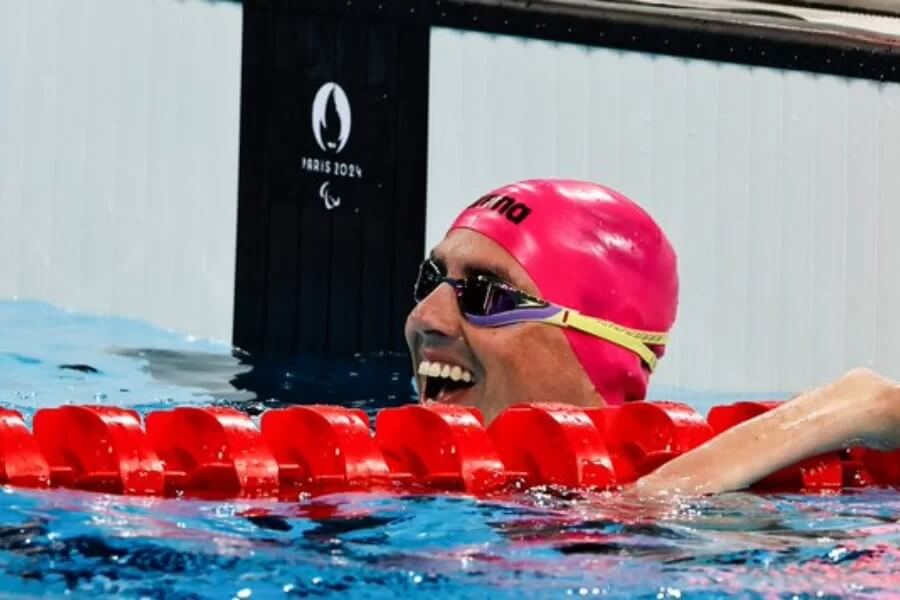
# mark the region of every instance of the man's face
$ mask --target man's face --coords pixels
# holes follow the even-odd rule
[[[406,321],[405,333],[420,391],[420,403],[429,400],[479,408],[488,424],[505,408],[514,404],[534,402],[558,402],[582,406],[599,406],[602,402],[577,360],[562,331],[557,327],[536,323],[524,323],[494,328],[478,327],[467,322],[459,309],[455,291],[450,285],[442,284],[412,310]],[[479,274],[487,274],[500,279],[531,295],[540,296],[536,285],[519,263],[500,246],[485,236],[470,230],[460,229],[451,232],[432,252],[432,258],[443,267],[448,277],[463,278]],[[424,361],[426,372],[441,372],[437,377],[419,374]]]

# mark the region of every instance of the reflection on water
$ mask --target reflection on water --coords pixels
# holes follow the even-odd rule
[[[346,357],[329,357],[306,355],[275,359],[258,359],[237,351],[232,355],[154,349],[116,348],[110,350],[113,354],[137,359],[143,364],[142,368],[154,381],[174,387],[192,389],[219,402],[235,406],[253,414],[268,408],[294,404],[336,404],[369,410],[406,403],[413,398],[409,362],[404,354],[376,353]]]
[[[604,494],[563,499],[543,491],[481,501],[463,497],[344,494],[286,503],[213,503],[198,501],[132,499],[68,491],[28,492],[8,491],[0,496],[4,525],[0,527],[0,586],[12,592],[102,592],[115,595],[189,598],[234,596],[246,588],[255,598],[281,594],[320,595],[337,592],[386,597],[392,593],[516,596],[602,595],[608,597],[710,597],[739,594],[745,597],[890,597],[900,585],[898,502],[896,491],[876,490],[830,497],[729,495],[697,500],[671,499],[645,504]]]
[[[379,353],[336,358],[311,355],[261,360],[221,343],[184,337],[135,320],[68,313],[43,303],[0,300],[0,404],[30,412],[38,408],[66,403],[107,404],[150,409],[190,403],[196,404],[227,403],[256,414],[266,407],[297,403],[343,404],[368,410],[405,403],[413,396],[409,360],[401,354]]]
[[[712,598],[716,597],[779,598],[895,597],[900,585],[900,493],[874,489],[829,496],[766,496],[731,494],[716,497],[642,499],[623,493],[584,493],[545,487],[514,495],[479,500],[451,494],[430,496],[350,493],[316,497],[298,496],[295,502],[255,501],[216,502],[112,496],[63,490],[34,491],[6,488],[0,494],[0,588],[4,597],[93,596],[164,598],[275,598],[337,595],[393,598],[399,595],[492,597]],[[0,404],[31,414],[37,408],[68,402],[129,405],[146,412],[185,403],[227,403],[252,412],[287,403],[346,403],[369,410],[404,402],[412,396],[406,357],[385,354],[334,359],[306,356],[278,361],[259,361],[212,342],[187,339],[138,322],[65,313],[43,304],[0,301]],[[678,390],[679,399],[706,406],[722,399]]]

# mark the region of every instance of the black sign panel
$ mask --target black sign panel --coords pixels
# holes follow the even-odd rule
[[[297,7],[276,7],[244,4],[241,139],[234,344],[252,353],[273,356],[307,351],[340,353],[402,349],[402,323],[411,305],[412,282],[424,248],[428,59],[428,27],[423,24],[403,24],[308,13]]]

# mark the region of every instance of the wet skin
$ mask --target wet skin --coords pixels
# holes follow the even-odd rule
[[[421,403],[427,400],[476,407],[481,411],[487,424],[509,405],[533,402],[560,402],[580,406],[602,406],[603,402],[585,373],[561,330],[545,324],[525,323],[495,328],[479,327],[468,323],[460,311],[454,291],[450,285],[442,284],[412,310],[406,321],[405,332],[415,374],[423,360],[458,366],[471,372],[475,383],[469,386],[455,385],[433,394],[434,398],[425,398],[426,376],[417,375]],[[446,276],[459,279],[476,274],[491,274],[528,293],[540,297],[540,292],[523,267],[499,245],[488,238],[471,230],[459,229],[450,232],[432,252],[432,257],[445,268]]]

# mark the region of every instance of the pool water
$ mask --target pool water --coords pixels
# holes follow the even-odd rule
[[[0,597],[9,598],[48,596],[151,598],[283,598],[346,595],[376,598],[397,596],[675,598],[900,598],[900,492],[876,488],[827,496],[728,494],[710,498],[641,500],[617,493],[587,494],[541,488],[502,498],[478,500],[459,495],[401,496],[361,493],[299,498],[294,502],[252,501],[217,502],[127,497],[61,490],[34,491],[6,487],[0,496]],[[266,408],[296,402],[343,403],[369,411],[410,401],[412,393],[406,357],[387,354],[336,359],[308,356],[261,362],[218,343],[191,339],[135,321],[69,313],[41,303],[0,301],[0,405],[32,415],[35,409],[67,403],[109,404],[151,411],[189,403],[239,406],[256,415]],[[735,398],[683,390],[655,390],[657,394],[705,408]]]

